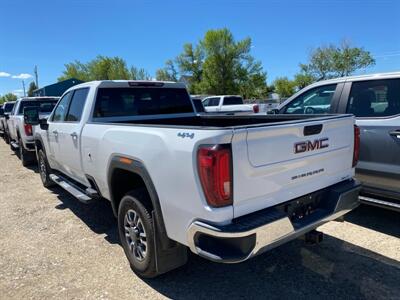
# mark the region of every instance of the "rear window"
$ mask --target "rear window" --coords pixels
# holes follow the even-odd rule
[[[40,109],[40,113],[51,113],[57,102],[57,99],[53,99],[55,100],[40,100],[26,101],[22,101],[20,105],[18,113],[19,115],[23,114],[23,109],[26,107],[32,107],[32,106],[41,108]]]
[[[243,104],[243,99],[240,97],[225,97],[224,100],[223,105],[239,105]]]
[[[189,95],[185,89],[169,88],[99,88],[98,90],[93,117],[96,118],[119,117],[139,116],[148,115],[188,113],[194,112]]]
[[[6,103],[4,106],[4,112],[7,113],[11,112],[14,106],[14,103]]]

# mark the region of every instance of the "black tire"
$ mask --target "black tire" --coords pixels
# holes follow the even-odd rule
[[[10,144],[10,139],[7,131],[6,130],[3,137],[6,143],[6,144]]]
[[[51,169],[48,163],[47,158],[43,150],[41,149],[39,149],[38,154],[38,163],[39,173],[44,187],[49,188],[55,185],[55,183],[50,179],[49,174],[51,173]]]
[[[125,253],[133,271],[142,278],[153,278],[158,275],[156,267],[156,258],[154,238],[155,237],[151,214],[147,208],[141,203],[146,203],[146,194],[143,190],[135,190],[126,194],[121,201],[118,212],[118,225],[120,240]],[[133,213],[136,213],[140,221],[134,222],[133,220],[136,216],[132,220]],[[145,254],[142,258],[140,254],[141,252],[143,255],[143,250],[145,250]],[[135,233],[135,223],[137,231]],[[127,222],[130,218],[131,223]],[[143,233],[146,238],[142,237]],[[144,242],[145,241],[146,245],[144,248]]]
[[[31,164],[33,160],[33,156],[32,153],[31,153],[24,148],[23,144],[21,139],[19,138],[18,142],[19,146],[19,157],[22,163],[22,165],[26,167],[27,166]]]

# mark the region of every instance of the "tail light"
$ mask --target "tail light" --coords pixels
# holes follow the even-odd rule
[[[32,125],[24,124],[24,130],[26,135],[28,136],[32,136]]]
[[[253,112],[255,113],[259,113],[259,105],[257,104],[256,103],[253,107]]]
[[[355,167],[357,164],[359,159],[360,143],[360,129],[358,126],[354,125],[354,147],[353,158],[353,162],[352,166]]]
[[[213,207],[219,207],[232,205],[232,189],[233,185],[232,181],[231,150],[230,146],[218,145],[212,146],[201,146],[198,151],[197,155],[198,165],[198,170],[201,183],[208,204]]]

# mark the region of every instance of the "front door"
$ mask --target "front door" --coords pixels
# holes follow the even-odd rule
[[[46,149],[46,154],[51,168],[61,171],[61,166],[59,158],[60,158],[60,141],[59,130],[60,124],[65,121],[65,117],[68,109],[68,106],[72,95],[71,91],[62,97],[57,104],[52,114],[48,120],[48,129],[46,133],[46,137],[48,146],[48,149]]]
[[[59,123],[57,128],[58,136],[58,153],[57,158],[59,162],[62,172],[72,178],[82,183],[86,183],[87,181],[82,167],[81,154],[81,131],[83,126],[82,121],[82,115],[89,88],[82,88],[74,91],[66,114],[63,122]]]

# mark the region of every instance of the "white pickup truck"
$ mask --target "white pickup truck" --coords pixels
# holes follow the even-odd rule
[[[234,112],[257,113],[259,112],[259,108],[258,104],[244,104],[243,98],[241,96],[231,95],[222,95],[220,96],[213,96],[207,97],[202,100],[203,105],[206,112],[227,112],[231,113]]]
[[[58,97],[24,97],[17,100],[10,114],[6,116],[7,124],[7,130],[8,138],[10,142],[10,146],[12,150],[18,150],[19,157],[23,166],[26,166],[33,162],[35,157],[35,146],[33,136],[33,130],[32,126],[24,122],[24,109],[27,107],[37,107],[38,109],[40,118],[45,118],[49,116],[58,100]]]
[[[338,218],[356,207],[358,202],[359,185],[353,178],[358,152],[358,132],[352,115],[297,116],[291,115],[248,115],[242,116],[197,114],[183,84],[167,82],[142,81],[95,81],[74,86],[64,94],[47,120],[40,120],[36,108],[25,108],[26,123],[41,126],[35,129],[35,141],[41,179],[45,187],[56,183],[86,204],[100,198],[108,199],[118,220],[118,228],[122,246],[133,270],[142,277],[153,277],[184,264],[187,259],[187,249],[209,260],[229,263],[240,262],[309,232],[324,223]]]

